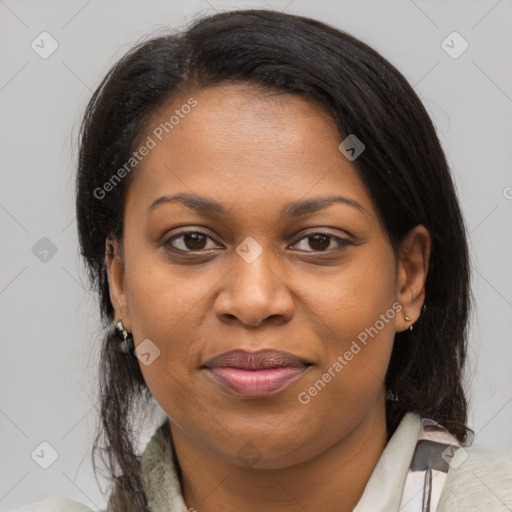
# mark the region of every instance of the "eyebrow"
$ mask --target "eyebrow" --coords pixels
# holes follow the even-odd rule
[[[341,203],[355,208],[366,214],[369,214],[358,202],[352,199],[341,196],[326,196],[291,202],[284,207],[281,211],[281,216],[293,218],[318,211],[334,203]],[[208,198],[194,194],[184,193],[178,193],[171,196],[162,196],[153,201],[148,208],[147,215],[149,215],[158,205],[175,202],[183,204],[189,208],[197,211],[203,213],[219,215],[226,215],[226,210],[222,204],[218,202]]]

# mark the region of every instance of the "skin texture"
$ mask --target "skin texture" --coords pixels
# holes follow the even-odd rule
[[[134,338],[136,347],[147,338],[159,348],[161,354],[149,365],[140,366],[153,396],[169,417],[182,474],[185,503],[201,512],[226,511],[350,511],[357,503],[386,443],[385,398],[384,380],[395,333],[407,329],[420,315],[430,252],[430,237],[424,226],[416,226],[404,240],[397,260],[371,199],[351,163],[337,148],[342,140],[333,121],[320,105],[291,94],[268,94],[248,84],[225,84],[177,97],[157,113],[148,125],[148,134],[193,95],[198,105],[139,163],[126,197],[123,245],[107,243],[110,291],[116,314]],[[201,367],[210,357],[241,347],[254,351],[264,348],[282,349],[313,363],[297,380],[273,395],[255,398],[237,396],[215,382]],[[397,302],[404,307],[305,405],[296,398],[313,385],[346,352],[357,335],[373,324]],[[177,202],[158,205],[148,216],[148,206],[158,197],[181,192],[199,194],[224,204],[226,215],[200,214]],[[365,210],[339,203],[294,219],[279,214],[288,202],[337,194],[358,202]],[[247,237],[253,237],[263,252],[250,264],[235,251]],[[308,237],[320,232],[347,239],[351,244],[340,246],[335,238],[316,240]],[[205,237],[196,240],[186,237],[171,238],[186,231],[205,233]],[[240,454],[252,455],[255,460],[249,465]]]

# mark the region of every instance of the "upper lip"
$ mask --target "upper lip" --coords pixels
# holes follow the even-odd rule
[[[275,368],[282,367],[297,367],[310,366],[307,362],[297,356],[286,352],[269,349],[264,349],[254,352],[241,349],[235,350],[223,353],[208,360],[203,367],[209,368],[218,367],[229,367],[249,370]]]

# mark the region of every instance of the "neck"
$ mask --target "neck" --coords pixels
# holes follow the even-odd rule
[[[260,512],[263,506],[267,512],[303,512],[307,510],[321,510],[325,512],[350,512],[356,506],[373,471],[387,443],[385,403],[383,399],[382,405],[371,411],[351,433],[338,440],[311,459],[297,464],[276,469],[260,469],[241,466],[222,458],[190,438],[180,429],[173,429],[172,434],[177,457],[181,466],[183,496],[189,510],[204,512],[216,512],[220,510],[227,512]]]

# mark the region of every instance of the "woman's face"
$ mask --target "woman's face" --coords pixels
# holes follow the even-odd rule
[[[153,396],[171,420],[171,427],[185,433],[196,445],[236,464],[244,464],[244,456],[256,456],[260,468],[276,468],[304,461],[348,437],[363,424],[384,416],[384,380],[396,331],[406,330],[405,312],[415,321],[423,300],[424,260],[425,244],[412,243],[413,264],[396,262],[389,240],[370,197],[349,160],[338,148],[341,141],[333,120],[319,106],[294,95],[269,96],[248,85],[220,85],[175,100],[149,122],[147,134],[155,144],[138,163],[126,199],[123,247],[115,252],[125,260],[111,260],[109,274],[112,301],[127,330],[133,333],[143,375]],[[252,351],[271,349],[288,352],[307,364],[294,369],[266,371],[269,386],[243,386],[249,370],[224,370],[235,380],[234,388],[222,383],[204,364],[215,356],[237,349]],[[335,196],[345,199],[308,209],[308,201]],[[178,194],[190,196],[189,207],[179,200],[154,202]],[[278,373],[294,377],[286,382],[270,380]],[[204,200],[219,204],[202,210]]]

